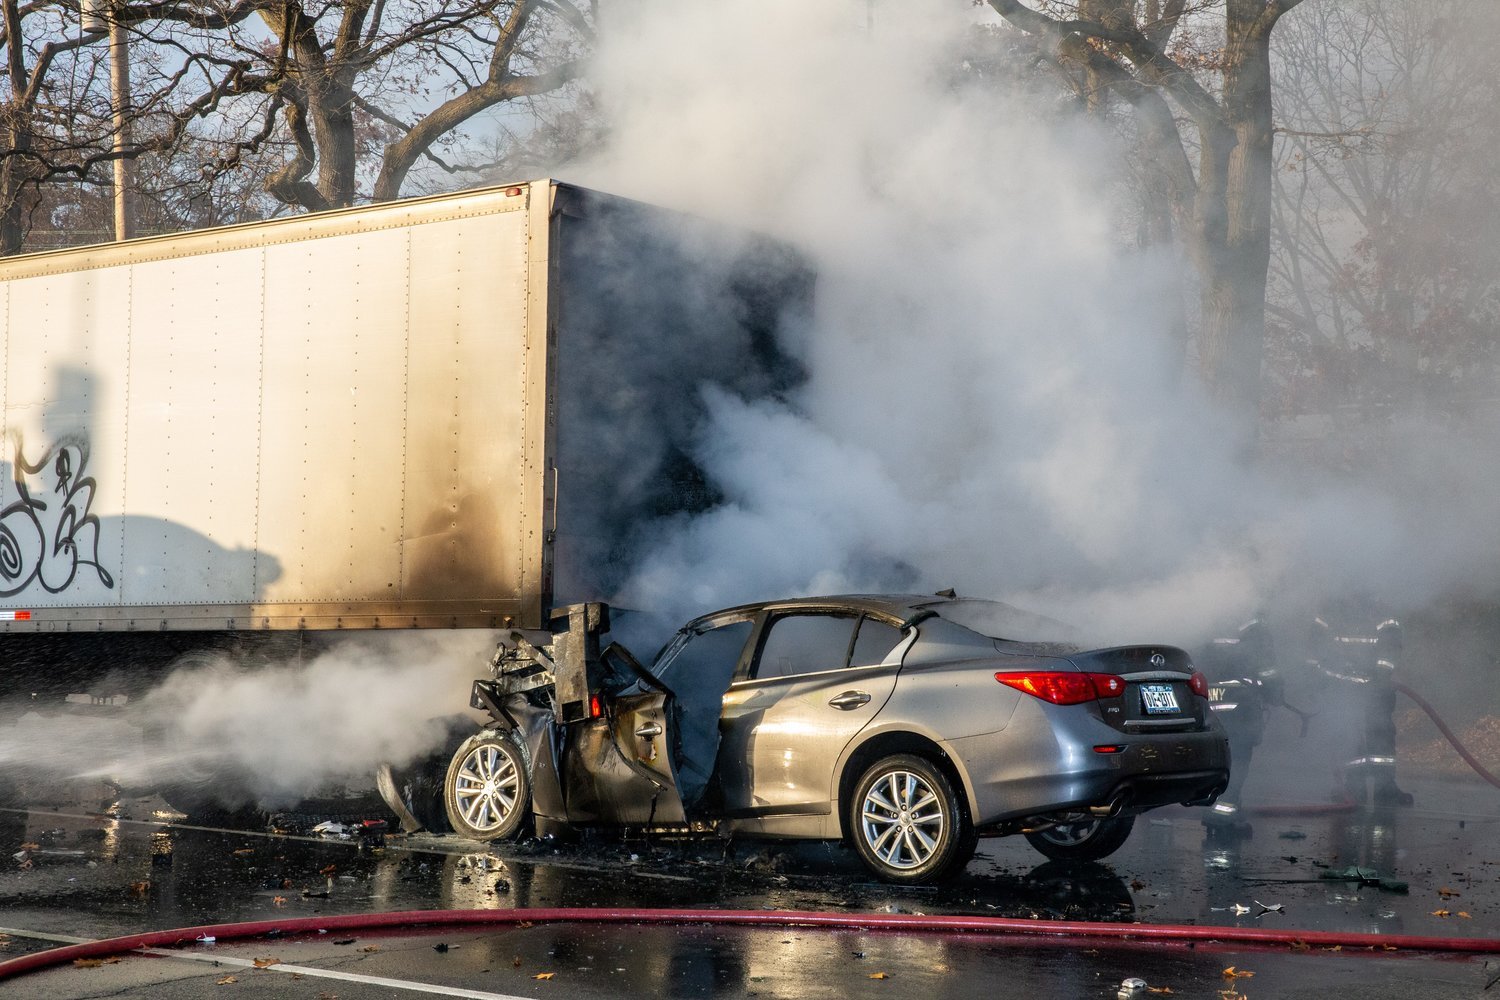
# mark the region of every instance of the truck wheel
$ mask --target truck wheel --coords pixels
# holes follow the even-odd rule
[[[877,761],[859,780],[849,804],[848,827],[860,859],[876,877],[899,884],[926,884],[958,873],[973,854],[976,836],[947,776],[926,758],[900,753]]]
[[[449,766],[444,788],[444,802],[450,823],[459,835],[482,841],[514,837],[521,830],[530,810],[531,786],[525,757],[519,745],[507,735],[487,729],[469,738],[456,751]]]
[[[1085,862],[1099,860],[1113,853],[1125,843],[1133,827],[1134,816],[1088,818],[1077,822],[1060,824],[1043,830],[1025,833],[1025,837],[1031,845],[1047,857],[1057,861]]]

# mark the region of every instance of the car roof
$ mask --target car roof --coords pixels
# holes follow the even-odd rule
[[[828,610],[867,613],[905,627],[935,614],[934,607],[954,599],[946,594],[850,594],[806,597],[758,602],[725,609],[701,616],[688,623],[688,628],[722,617],[754,614],[767,610]]]

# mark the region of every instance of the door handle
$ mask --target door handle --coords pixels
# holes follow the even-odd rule
[[[866,692],[850,690],[842,693],[830,699],[828,705],[843,710],[851,710],[871,702],[871,696]]]
[[[652,739],[662,734],[662,726],[654,722],[650,722],[643,725],[634,732],[636,736],[643,739]]]

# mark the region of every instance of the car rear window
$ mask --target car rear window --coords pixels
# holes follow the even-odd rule
[[[1026,643],[1069,643],[1077,640],[1073,629],[1054,620],[996,601],[969,599],[960,599],[927,606],[940,617],[987,637]]]
[[[843,668],[846,664],[857,619],[851,616],[838,616],[826,614],[792,614],[778,617],[772,621],[768,635],[762,646],[755,675],[756,679],[786,677]]]
[[[885,623],[866,617],[861,622],[850,663],[853,667],[881,665],[892,651],[902,642],[904,635],[900,629]]]

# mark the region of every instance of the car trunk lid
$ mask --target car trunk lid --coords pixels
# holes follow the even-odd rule
[[[1081,672],[1118,677],[1120,682],[1118,695],[1101,693],[1098,702],[1102,717],[1111,727],[1126,733],[1199,731],[1208,725],[1209,708],[1206,700],[1193,690],[1194,665],[1185,650],[1170,646],[1142,645],[1117,647],[1074,653],[1068,658]]]

